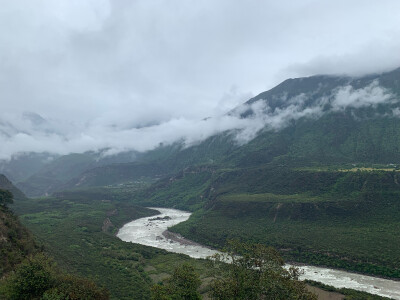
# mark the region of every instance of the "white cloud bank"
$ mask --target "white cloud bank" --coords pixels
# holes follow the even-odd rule
[[[0,0],[0,157],[5,158],[22,151],[47,151],[59,153],[79,152],[107,147],[119,151],[130,149],[144,150],[154,148],[159,142],[168,143],[183,139],[189,144],[224,130],[239,129],[241,134],[238,138],[244,141],[266,125],[273,128],[295,115],[315,115],[319,111],[304,111],[295,106],[280,112],[245,120],[224,114],[257,93],[268,89],[290,76],[305,76],[319,73],[359,75],[372,72],[380,72],[400,66],[400,25],[398,15],[400,1],[347,0],[327,1],[314,0],[290,1],[233,1],[127,0]],[[24,112],[33,112],[43,117],[44,121],[29,115],[23,116]],[[212,117],[206,121],[198,121],[206,117]]]
[[[348,108],[375,107],[379,104],[398,102],[398,99],[375,80],[365,88],[355,89],[350,86],[344,86],[336,89],[329,95],[321,96],[312,106],[306,106],[305,102],[309,95],[301,94],[288,99],[283,94],[281,101],[285,105],[272,109],[268,104],[268,99],[262,99],[250,105],[245,104],[240,106],[231,114],[224,114],[201,120],[192,120],[184,118],[175,118],[160,124],[137,128],[124,127],[120,125],[109,125],[105,126],[100,123],[77,124],[73,123],[63,123],[57,120],[46,120],[37,115],[27,113],[22,115],[0,114],[0,139],[2,146],[0,153],[0,159],[8,159],[14,154],[24,152],[46,152],[62,154],[109,149],[106,154],[113,154],[133,150],[142,152],[154,149],[161,144],[167,145],[177,142],[181,142],[188,146],[198,143],[214,135],[227,131],[233,131],[236,141],[241,144],[249,141],[255,137],[260,130],[278,130],[288,125],[291,121],[303,118],[319,118],[325,113],[324,108],[328,103],[331,107],[330,111],[342,111]],[[252,115],[242,119],[241,114],[251,109]]]

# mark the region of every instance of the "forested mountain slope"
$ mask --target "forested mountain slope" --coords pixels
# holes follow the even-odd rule
[[[155,179],[171,174],[190,166],[202,164],[213,165],[224,168],[250,167],[273,163],[279,165],[283,164],[291,166],[326,165],[349,163],[367,163],[394,164],[399,160],[400,130],[400,103],[399,99],[400,68],[391,72],[366,76],[357,78],[341,76],[314,76],[305,78],[289,79],[269,91],[262,93],[230,112],[230,114],[249,123],[248,127],[223,133],[209,138],[198,144],[188,147],[181,144],[165,145],[151,151],[135,156],[134,161],[127,164],[122,160],[108,159],[95,164],[96,159],[94,154],[70,155],[58,159],[17,186],[32,195],[39,195],[69,188],[115,184],[138,180],[143,177]]]
[[[116,179],[114,175],[109,176],[110,183],[129,181],[141,175],[146,176],[174,173],[188,166],[203,164],[225,167],[246,167],[272,163],[299,166],[318,164],[369,163],[394,163],[400,159],[400,103],[399,96],[400,68],[391,72],[358,78],[327,76],[316,76],[287,80],[278,86],[251,99],[230,113],[258,124],[254,130],[247,129],[226,132],[212,137],[196,145],[186,148],[181,145],[163,146],[144,154],[139,161],[128,166],[123,164],[102,167],[90,170],[70,182],[67,186],[72,187],[80,182],[88,186],[98,184],[95,178],[102,177],[108,172],[125,174]],[[136,169],[134,176],[121,170],[128,168]],[[104,178],[99,181],[103,184],[107,182]],[[153,175],[147,169],[154,169]],[[250,138],[245,143],[242,138]],[[90,176],[92,183],[87,180]]]

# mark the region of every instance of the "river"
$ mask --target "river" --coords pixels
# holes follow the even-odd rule
[[[172,252],[185,254],[194,258],[205,258],[218,252],[217,251],[206,247],[183,238],[179,236],[168,232],[167,228],[185,221],[190,217],[191,213],[175,209],[161,208],[151,208],[160,211],[158,216],[147,217],[138,219],[124,225],[119,231],[117,235],[123,241],[136,243],[163,249]],[[304,272],[300,279],[307,279],[321,282],[339,288],[344,287],[367,292],[400,300],[400,281],[396,281],[358,274],[337,270],[312,266],[302,266],[300,267]]]

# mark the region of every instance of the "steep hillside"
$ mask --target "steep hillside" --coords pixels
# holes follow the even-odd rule
[[[14,266],[20,263],[28,255],[36,252],[38,248],[31,233],[23,226],[21,224],[18,219],[7,206],[0,203],[0,278],[6,273],[13,269]],[[23,202],[27,200],[26,196],[8,180],[6,176],[0,174],[0,192],[4,191],[8,191],[12,193],[11,197],[12,201],[10,202]]]
[[[262,133],[249,143],[234,151],[222,162],[239,167],[246,167],[257,166],[268,163],[273,163],[277,165],[302,166],[317,165],[328,165],[366,163],[395,164],[400,161],[400,119],[396,117],[379,117],[372,119],[361,120],[357,119],[349,112],[335,113],[326,115],[317,120],[312,120],[304,118],[278,132],[267,131]]]
[[[367,76],[359,78],[327,76],[316,76],[288,80],[274,88],[251,99],[245,104],[230,113],[244,118],[264,122],[264,128],[249,142],[244,144],[236,138],[244,133],[233,131],[215,136],[189,148],[183,148],[178,145],[159,148],[143,155],[141,161],[156,162],[172,173],[195,164],[219,164],[223,166],[253,166],[274,162],[295,165],[351,163],[393,163],[400,159],[399,150],[400,141],[399,94],[400,68],[388,73]]]
[[[21,224],[18,219],[9,209],[4,206],[0,205],[0,278],[5,274],[10,271],[18,264],[22,262],[24,258],[30,254],[37,252],[38,248],[31,233],[23,226]]]
[[[88,186],[129,182],[141,177],[171,174],[189,166],[201,164],[211,164],[226,167],[247,167],[270,163],[290,165],[299,165],[357,163],[394,163],[399,159],[400,105],[399,96],[400,68],[391,72],[355,78],[336,76],[314,76],[305,78],[289,79],[272,89],[262,93],[232,111],[230,115],[247,120],[249,124],[246,129],[229,131],[209,138],[199,144],[186,147],[179,143],[160,147],[144,154],[132,153],[122,154],[108,159],[95,153],[73,154],[56,159],[34,175],[17,185],[29,195],[36,196],[79,185]]]

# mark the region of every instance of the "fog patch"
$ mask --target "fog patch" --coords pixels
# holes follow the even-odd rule
[[[379,80],[375,80],[366,87],[362,89],[355,89],[351,86],[346,86],[341,88],[336,91],[336,95],[331,103],[333,110],[343,110],[348,107],[353,108],[359,108],[369,106],[375,107],[379,104],[393,102],[395,101],[395,97],[387,90],[379,85]]]

